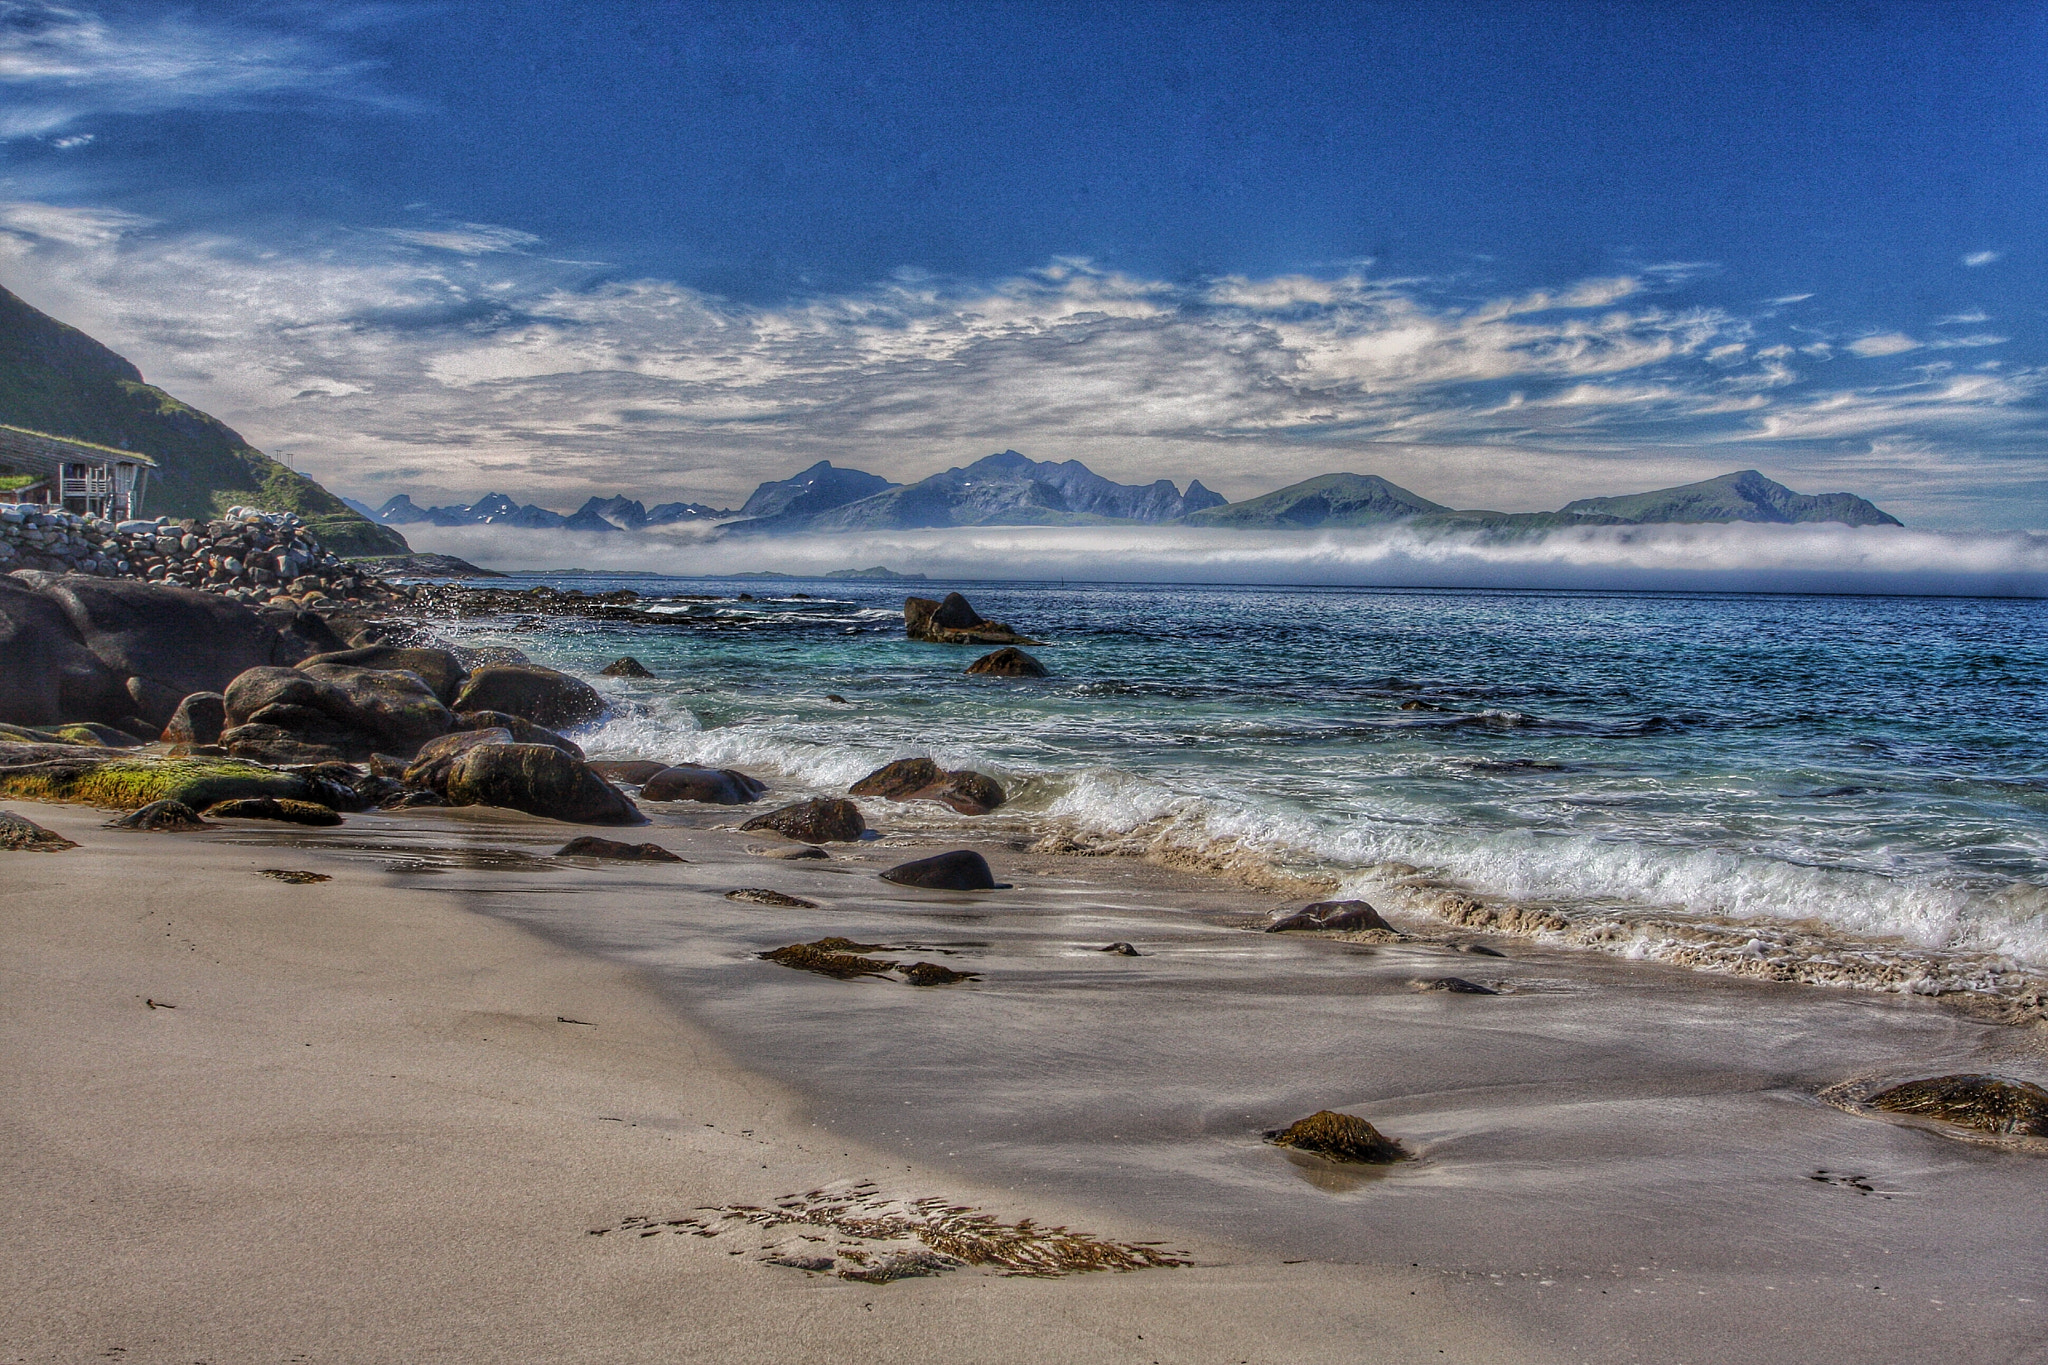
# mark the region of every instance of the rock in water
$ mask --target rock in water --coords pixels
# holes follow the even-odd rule
[[[1137,957],[1143,955],[1130,942],[1118,941],[1098,949],[1096,951],[1129,957]]]
[[[597,718],[606,708],[601,695],[577,678],[538,665],[492,665],[478,668],[459,691],[454,704],[455,711],[488,710],[505,711],[551,729],[577,725]]]
[[[968,674],[1004,677],[1049,677],[1049,670],[1033,656],[1016,647],[1006,647],[978,659],[967,668]]]
[[[1409,985],[1418,991],[1484,995],[1498,995],[1498,991],[1459,977],[1448,976],[1410,980]]]
[[[1265,932],[1278,932],[1312,930],[1376,931],[1396,932],[1369,903],[1358,900],[1313,903],[1296,912],[1277,919],[1266,927]]]
[[[880,874],[883,879],[899,884],[929,889],[960,890],[996,890],[997,884],[983,855],[970,850],[958,850],[898,865]]]
[[[612,662],[599,671],[601,676],[638,679],[652,679],[657,676],[632,656],[624,656]]]
[[[161,742],[173,745],[213,745],[218,743],[226,725],[224,694],[217,692],[200,692],[188,695],[179,704],[160,736]]]
[[[1935,1119],[1996,1134],[2048,1137],[2048,1091],[2031,1083],[1982,1074],[1959,1074],[1907,1082],[1879,1091],[1866,1102],[1872,1107],[1889,1112]]]
[[[8,812],[0,811],[0,849],[15,851],[33,851],[54,852],[79,847],[76,843],[25,818]]]
[[[849,790],[851,795],[876,796],[896,801],[935,800],[962,814],[983,815],[1004,803],[1007,795],[993,778],[968,770],[942,770],[929,757],[897,760],[857,781]]]
[[[966,598],[958,592],[949,592],[932,614],[930,623],[938,628],[955,630],[970,629],[988,624],[987,620],[974,610]]]
[[[515,743],[546,744],[559,749],[580,761],[587,757],[580,746],[553,731],[511,713],[485,710],[457,712],[455,730],[503,729],[509,731]]]
[[[571,841],[558,850],[556,856],[563,857],[577,856],[609,859],[681,863],[687,861],[669,850],[653,843],[630,844],[594,836],[583,836]]]
[[[906,632],[909,638],[940,643],[973,644],[1010,644],[1039,643],[1018,634],[1007,625],[982,618],[960,594],[951,592],[942,603],[919,597],[906,598],[904,609]]]
[[[725,898],[729,900],[782,908],[813,909],[819,908],[816,903],[769,888],[743,888],[725,892]]]
[[[812,943],[792,945],[758,954],[763,959],[791,967],[845,979],[858,976],[881,975],[898,966],[895,962],[860,955],[878,949],[879,945],[863,944],[837,937],[829,937]]]
[[[1285,1129],[1268,1131],[1265,1136],[1272,1144],[1312,1153],[1339,1161],[1375,1164],[1384,1164],[1403,1159],[1407,1154],[1397,1141],[1387,1138],[1365,1119],[1325,1109],[1296,1122]]]
[[[850,795],[875,796],[898,801],[911,799],[917,792],[942,782],[946,775],[932,759],[920,757],[896,760],[876,770],[854,783],[849,789]]]
[[[955,983],[977,979],[978,973],[956,971],[941,965],[920,961],[901,968],[902,975],[909,984],[916,986],[929,986]]]
[[[610,780],[639,785],[671,765],[651,760],[596,760],[589,763],[592,769]]]
[[[756,800],[767,791],[766,785],[737,770],[679,765],[665,768],[642,780],[642,799],[661,801],[693,801],[721,805],[747,804]]]
[[[211,828],[192,808],[174,800],[160,800],[149,804],[107,823],[106,828],[136,829],[157,832],[182,832]]]
[[[230,818],[268,820],[312,826],[331,826],[343,823],[342,817],[329,807],[313,802],[267,797],[233,799],[217,803],[207,808],[206,815],[218,819]]]
[[[490,805],[573,823],[602,824],[637,824],[645,821],[631,801],[585,764],[548,745],[484,744],[462,752],[449,768],[444,795],[450,805]]]
[[[852,801],[841,798],[821,797],[781,808],[754,818],[739,827],[744,832],[767,830],[810,844],[858,841],[867,829],[858,807]]]

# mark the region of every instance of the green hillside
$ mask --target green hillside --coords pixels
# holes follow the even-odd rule
[[[405,554],[409,548],[397,531],[367,520],[317,483],[261,453],[225,424],[145,382],[136,366],[80,331],[48,316],[0,287],[0,423],[144,453],[160,466],[150,476],[143,507],[147,515],[209,517],[237,504],[300,514],[325,545],[344,555]]]
[[[1228,527],[1243,529],[1293,529],[1332,526],[1363,526],[1451,510],[1376,476],[1332,472],[1257,497],[1196,512],[1183,518],[1184,525]]]
[[[1840,522],[1851,526],[1900,525],[1899,521],[1859,496],[1847,493],[1802,495],[1750,469],[1691,484],[1638,494],[1582,499],[1566,504],[1563,512],[1597,514],[1639,523],[1796,522]]]

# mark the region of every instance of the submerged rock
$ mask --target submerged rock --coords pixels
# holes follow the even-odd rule
[[[645,822],[631,800],[583,763],[550,746],[499,743],[478,745],[458,755],[449,769],[443,794],[450,805],[489,805],[572,823],[601,824],[636,824]]]
[[[725,898],[729,900],[782,908],[818,909],[817,903],[768,888],[742,888],[725,892]]]
[[[1483,943],[1471,942],[1466,942],[1455,945],[1457,951],[1468,954],[1496,958],[1505,958],[1506,954],[1497,949]]]
[[[9,812],[0,811],[0,850],[54,852],[79,847],[76,843],[25,818]]]
[[[107,823],[106,827],[161,832],[180,832],[206,829],[212,827],[188,806],[175,800],[160,800],[149,804]]]
[[[759,799],[767,790],[766,785],[738,770],[709,768],[690,765],[677,765],[664,768],[641,780],[641,797],[646,800],[667,801],[690,801],[724,805],[747,804]]]
[[[901,968],[901,973],[909,984],[916,986],[929,986],[955,983],[978,979],[978,973],[957,971],[937,964],[920,961]]]
[[[997,888],[991,869],[983,856],[971,850],[957,850],[898,865],[880,874],[882,879],[899,884],[929,889],[958,890],[988,890]]]
[[[971,770],[943,770],[929,757],[895,760],[854,783],[849,789],[850,795],[879,797],[895,801],[935,800],[962,814],[983,815],[1003,804],[1007,796],[995,779]]]
[[[740,826],[741,832],[770,831],[807,843],[857,842],[866,831],[865,822],[856,804],[844,798],[819,797],[775,810],[748,821]]]
[[[1888,1112],[1939,1120],[1995,1134],[2048,1137],[2048,1091],[2031,1083],[1982,1074],[1958,1074],[1901,1083],[1869,1096],[1868,1106]]]
[[[1036,644],[1041,642],[1019,635],[1006,624],[987,620],[979,615],[960,593],[951,593],[941,602],[919,597],[906,598],[904,610],[906,631],[909,638],[931,642],[959,644]]]
[[[1143,956],[1133,945],[1127,942],[1119,941],[1105,946],[1096,951],[1129,957]]]
[[[1033,656],[1016,647],[1008,647],[976,659],[967,669],[968,674],[1004,677],[1049,677],[1049,670]]]
[[[1387,1138],[1365,1119],[1324,1109],[1283,1129],[1268,1131],[1264,1136],[1273,1144],[1322,1156],[1339,1161],[1374,1164],[1384,1164],[1403,1159],[1408,1154],[1397,1141]]]
[[[455,711],[482,710],[505,711],[551,729],[577,725],[597,718],[606,708],[602,697],[585,682],[558,671],[531,664],[486,665],[473,672],[454,700]]]
[[[599,671],[601,676],[638,679],[652,679],[657,676],[632,656],[624,656],[612,662]]]
[[[583,836],[566,843],[555,855],[561,857],[587,857],[609,859],[681,863],[687,861],[672,851],[651,842],[631,844],[595,836]]]
[[[1301,910],[1278,918],[1266,927],[1265,932],[1310,931],[1375,931],[1396,932],[1369,903],[1360,900],[1319,902],[1308,905]]]
[[[311,826],[331,826],[343,823],[343,817],[328,806],[314,802],[270,797],[232,799],[217,803],[207,808],[205,815],[217,819],[230,818],[268,820]]]
[[[790,967],[845,979],[861,976],[880,976],[897,967],[895,962],[861,955],[879,949],[880,945],[858,943],[839,937],[829,937],[811,943],[791,945],[759,954],[762,959]]]
[[[1498,991],[1460,977],[1444,976],[1446,977],[1414,979],[1409,982],[1410,987],[1418,991],[1484,995],[1498,995]]]

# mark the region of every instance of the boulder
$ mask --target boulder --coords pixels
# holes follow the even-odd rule
[[[612,781],[640,785],[656,774],[666,769],[671,765],[651,760],[596,760],[589,763],[593,770]]]
[[[1033,656],[1016,647],[1007,647],[976,659],[967,669],[968,674],[1003,677],[1049,677],[1049,670]]]
[[[234,799],[214,804],[206,809],[205,816],[216,819],[250,819],[274,821],[312,826],[331,826],[343,823],[342,816],[328,806],[314,802],[268,797]]]
[[[893,961],[868,957],[862,954],[878,950],[881,945],[865,944],[834,936],[809,943],[794,944],[759,954],[762,959],[790,967],[844,979],[870,975],[881,975],[898,966]]]
[[[141,807],[107,823],[106,827],[157,832],[184,832],[211,828],[191,807],[174,800],[160,800]]]
[[[330,749],[343,758],[362,760],[377,752],[403,756],[415,753],[423,742],[449,732],[455,717],[418,675],[407,671],[373,670],[338,664],[310,664],[302,668],[265,667],[248,670],[231,681],[223,697],[227,730],[221,738],[234,754],[242,751],[238,744],[277,743],[272,735],[236,735],[241,726],[272,726],[291,742]]]
[[[177,746],[176,753],[190,754],[219,752],[246,761],[278,767],[347,760],[353,747],[308,742],[292,731],[271,724],[250,724],[231,728],[223,732],[220,744],[213,746]]]
[[[156,758],[121,755],[69,746],[0,744],[0,796],[91,805],[106,809],[134,809],[168,799],[199,809],[236,797],[264,796],[328,802],[333,787],[319,779],[224,758]]]
[[[1460,977],[1446,976],[1445,977],[1413,979],[1408,983],[1410,987],[1419,991],[1482,995],[1498,995],[1498,991]]]
[[[952,890],[989,890],[997,887],[989,865],[981,854],[970,850],[957,850],[895,866],[880,874],[882,879],[898,884],[929,889]]]
[[[820,797],[781,808],[754,818],[739,827],[744,832],[767,830],[810,844],[858,841],[867,829],[858,807],[844,798]]]
[[[766,785],[737,770],[678,765],[665,768],[641,781],[642,799],[658,801],[691,801],[723,805],[748,804],[760,798],[767,790]]]
[[[1383,1164],[1403,1159],[1407,1154],[1397,1141],[1386,1137],[1365,1119],[1324,1109],[1285,1128],[1269,1131],[1264,1135],[1273,1144],[1316,1154],[1333,1160],[1358,1163]]]
[[[76,843],[25,818],[9,812],[0,811],[0,850],[54,852],[79,847]]]
[[[1314,930],[1371,931],[1396,932],[1370,904],[1359,900],[1318,902],[1305,906],[1302,910],[1277,918],[1265,928],[1265,932],[1310,931]]]
[[[60,606],[14,575],[0,575],[0,722],[31,727],[51,725],[78,716],[105,716],[134,709],[120,678],[84,645]]]
[[[218,743],[226,727],[225,695],[218,692],[197,692],[182,699],[160,736],[162,743],[176,745],[212,745]]]
[[[629,799],[582,762],[549,745],[490,743],[466,749],[450,766],[443,794],[450,805],[490,805],[573,823],[600,824],[644,824],[644,819]]]
[[[657,676],[632,656],[626,656],[615,660],[600,670],[600,676],[637,679],[652,679]]]
[[[430,687],[438,699],[445,704],[452,702],[469,674],[454,654],[442,649],[374,644],[368,646],[312,655],[300,662],[299,667],[326,664],[382,671],[404,671],[416,674]]]
[[[958,592],[947,595],[943,602],[917,597],[906,598],[904,609],[906,633],[912,639],[941,643],[964,644],[1041,644],[1018,634],[1006,624],[987,620],[979,615]]]
[[[580,746],[553,731],[511,713],[496,711],[466,711],[456,713],[456,730],[499,728],[508,730],[516,742],[551,745],[580,760],[587,758]]]
[[[345,641],[336,632],[327,619],[312,611],[284,605],[268,605],[256,609],[259,617],[287,640],[287,651],[297,650],[301,657],[336,652],[349,648],[351,642]]]
[[[508,729],[494,728],[458,731],[442,736],[423,745],[400,779],[407,787],[437,791],[445,791],[449,772],[457,758],[479,745],[515,743],[514,737]]]
[[[606,709],[602,697],[586,683],[558,671],[531,664],[483,665],[474,671],[458,693],[453,707],[457,711],[487,710],[508,712],[554,730],[596,719]]]
[[[606,859],[681,863],[687,861],[666,848],[650,842],[630,844],[594,836],[582,836],[567,843],[556,853],[557,857],[586,857]]]
[[[1893,1085],[1870,1096],[1867,1103],[1874,1108],[1888,1112],[1934,1119],[1995,1134],[2048,1137],[2048,1091],[2032,1083],[1983,1074],[1956,1074]]]
[[[930,758],[913,758],[894,761],[860,779],[848,789],[851,795],[876,796],[896,801],[927,800],[942,802],[960,814],[983,815],[1004,803],[1007,795],[994,779],[970,770],[943,770]]]

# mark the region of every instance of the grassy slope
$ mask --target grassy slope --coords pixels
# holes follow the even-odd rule
[[[147,454],[159,462],[145,493],[146,513],[205,518],[238,504],[301,514],[325,544],[343,554],[403,553],[408,549],[399,533],[365,519],[320,485],[259,452],[225,424],[147,383],[131,363],[75,328],[54,320],[0,287],[0,422]]]

